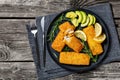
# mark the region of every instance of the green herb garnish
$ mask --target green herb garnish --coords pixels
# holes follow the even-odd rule
[[[82,52],[87,53],[90,57],[93,62],[97,62],[98,56],[99,55],[93,56],[91,51],[88,46],[87,42],[83,40],[81,40],[84,45],[84,49],[83,47]]]
[[[64,51],[70,51],[71,49],[67,46],[65,46],[63,50]]]
[[[53,53],[53,55],[57,58],[59,57],[55,54],[57,53]]]

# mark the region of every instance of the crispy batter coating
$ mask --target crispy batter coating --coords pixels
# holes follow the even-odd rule
[[[83,53],[69,52],[61,52],[60,54],[59,61],[60,63],[74,65],[89,65],[90,63],[90,58],[88,54]]]
[[[93,26],[89,26],[83,29],[83,30],[85,33],[87,37],[87,41],[90,48],[93,54],[94,55],[98,55],[102,53],[103,51],[102,45],[99,43],[98,43],[95,41],[93,39],[95,35],[95,31]]]
[[[66,45],[72,49],[76,52],[80,52],[82,50],[83,46],[80,40],[78,39],[74,36],[70,37],[69,37],[65,39],[65,41]]]
[[[59,26],[60,31],[64,32],[69,29],[74,30],[76,28],[72,25],[67,21],[68,22],[65,22]]]
[[[52,44],[51,47],[55,50],[59,52],[61,52],[65,45],[65,42],[63,41],[64,39],[64,34],[61,30],[57,35]]]

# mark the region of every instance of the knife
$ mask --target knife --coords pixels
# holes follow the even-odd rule
[[[45,44],[46,46],[45,39],[45,31],[44,27],[45,21],[45,17],[42,17],[41,21],[41,25],[43,34],[43,65],[45,68],[46,58],[46,47]]]

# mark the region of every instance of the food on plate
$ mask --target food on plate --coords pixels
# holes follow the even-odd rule
[[[77,11],[79,10],[75,11],[71,11],[66,13],[66,18],[70,18],[71,19],[71,23],[76,27],[78,27],[80,23],[81,27],[84,27],[92,25],[96,23],[96,19],[94,15],[90,14],[87,14],[87,13],[83,11]]]
[[[93,24],[97,23],[96,22],[96,20],[95,16],[91,15],[93,16]]]
[[[93,15],[89,14],[88,15],[89,19],[90,18],[89,24],[88,22],[88,26],[92,25],[94,23],[94,19]]]
[[[66,17],[69,18],[73,18],[77,17],[77,13],[76,15],[75,12],[71,11],[67,13],[66,12]]]
[[[51,33],[52,33],[50,37],[53,37],[51,38],[50,38],[52,43],[51,47],[56,51],[60,53],[59,56],[59,62],[64,64],[75,65],[89,65],[91,61],[92,62],[97,62],[98,58],[97,56],[103,53],[103,50],[102,43],[105,41],[106,37],[105,33],[102,33],[105,31],[102,31],[102,24],[101,26],[97,19],[96,21],[96,16],[81,10],[75,10],[77,11],[72,11],[66,12],[59,17],[54,23],[55,27],[52,29]],[[56,31],[58,32],[55,32]],[[55,36],[56,35],[58,36]]]
[[[69,37],[74,36],[74,30],[71,29],[67,29],[64,33],[64,35]]]
[[[90,58],[88,54],[84,53],[70,52],[60,52],[59,62],[64,64],[77,65],[89,65],[90,63]]]
[[[61,30],[57,35],[53,42],[51,46],[53,49],[59,52],[61,52],[65,45],[64,38],[64,34]]]
[[[70,37],[66,36],[64,38],[66,45],[72,49],[76,52],[80,52],[82,50],[83,46],[80,40],[78,39],[74,36]]]
[[[96,37],[93,38],[95,39],[92,39],[99,43],[102,43],[106,38],[106,36],[103,32],[100,36]]]
[[[59,27],[60,31],[64,32],[69,29],[74,30],[76,28],[74,26],[70,24],[71,23],[67,21],[67,22],[62,23]]]
[[[97,37],[101,35],[102,33],[102,27],[99,23],[95,23],[94,28],[95,26],[95,37]]]
[[[81,22],[82,24],[86,22],[87,18],[87,14],[83,11],[80,11],[80,12],[82,15],[82,21]]]
[[[93,55],[98,55],[102,53],[103,51],[102,45],[101,44],[96,42],[96,41],[93,40],[95,36],[95,30],[93,26],[89,26],[85,28],[84,27],[83,31],[86,35],[87,36],[87,40],[89,47],[92,52]]]
[[[81,12],[79,11],[75,11],[76,15],[77,13],[78,19],[78,23],[81,23],[83,17],[82,16]]]
[[[76,37],[81,39],[85,41],[87,40],[86,34],[81,30],[76,30],[74,33]]]
[[[87,26],[90,20],[90,19],[87,15],[87,19],[85,23],[81,24],[81,27],[83,27]]]
[[[80,24],[79,23],[77,19],[76,18],[72,18],[74,19],[71,19],[72,24],[76,27]]]

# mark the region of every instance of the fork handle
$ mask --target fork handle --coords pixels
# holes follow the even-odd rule
[[[41,70],[41,58],[39,53],[39,49],[37,37],[37,32],[35,35],[35,40],[36,48],[36,52],[38,61],[38,65]]]

